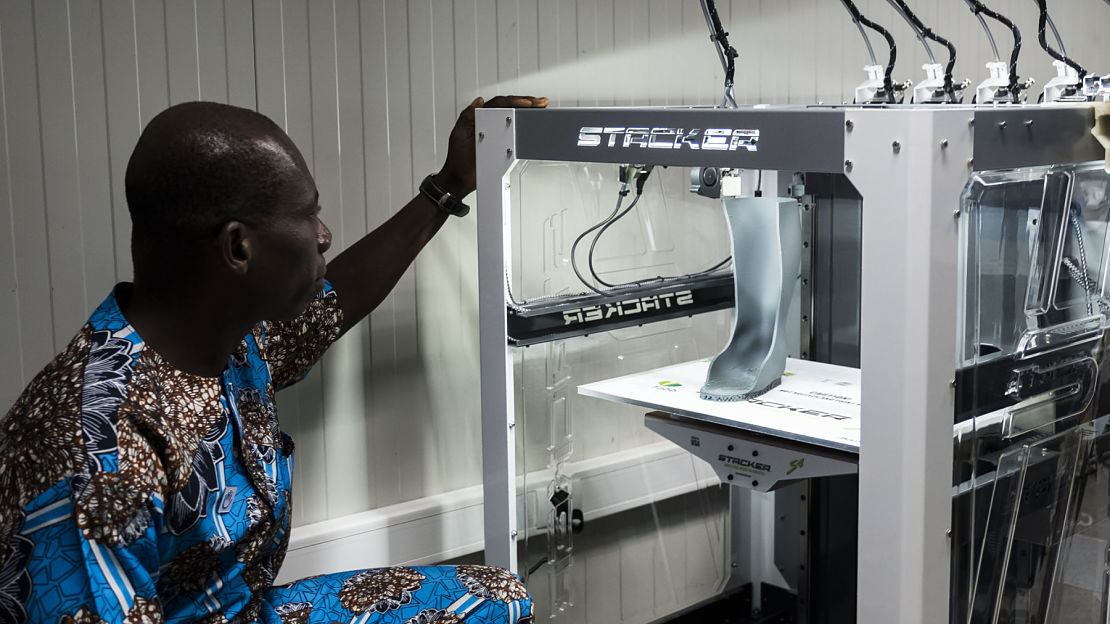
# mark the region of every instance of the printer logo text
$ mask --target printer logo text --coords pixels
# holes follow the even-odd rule
[[[580,127],[577,145],[581,147],[609,147],[678,150],[686,149],[695,150],[728,151],[745,150],[751,152],[757,151],[760,131],[756,129],[713,128],[686,130],[682,128],[654,127]]]

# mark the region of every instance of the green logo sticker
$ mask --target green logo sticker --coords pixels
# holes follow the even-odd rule
[[[677,382],[669,381],[658,381],[658,385],[665,387],[679,387],[683,384]]]
[[[789,461],[790,469],[784,474],[789,475],[798,469],[804,467],[804,458],[800,458]]]

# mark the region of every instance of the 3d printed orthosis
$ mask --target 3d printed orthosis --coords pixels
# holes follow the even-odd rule
[[[734,262],[735,312],[732,339],[711,363],[706,381],[700,392],[702,399],[725,401],[739,401],[758,396],[778,385],[785,370],[787,351],[785,331],[789,301],[800,270],[801,225],[796,200],[770,197],[725,199],[723,205],[730,231]]]

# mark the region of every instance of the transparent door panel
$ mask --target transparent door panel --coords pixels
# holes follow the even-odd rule
[[[729,495],[708,466],[644,427],[644,409],[577,395],[581,384],[715,355],[726,344],[731,327],[731,310],[717,311],[512,348],[516,382],[519,569],[534,597],[539,617],[569,622],[650,622],[717,595],[729,584]],[[588,292],[570,259],[575,239],[614,212],[621,186],[616,165],[523,161],[509,174],[512,268],[506,282],[513,302],[524,305]],[[576,255],[579,274],[603,291],[608,284],[694,274],[718,264],[729,256],[729,238],[720,202],[690,195],[686,168],[656,168],[650,175],[635,206],[592,242],[597,230],[582,238]],[[636,196],[633,190],[621,203],[624,210]]]
[[[1100,163],[979,173],[969,181],[962,198],[960,313],[954,439],[951,605],[953,622],[1107,622],[1110,543],[1110,393],[1102,392],[1106,379],[1108,226],[1110,222],[1110,176]]]

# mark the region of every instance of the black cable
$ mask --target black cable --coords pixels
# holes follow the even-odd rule
[[[607,294],[590,284],[584,279],[578,269],[575,261],[576,249],[582,239],[592,231],[601,227],[591,242],[588,254],[588,267],[591,277],[598,283],[611,289],[619,288],[653,282],[663,282],[679,280],[711,273],[731,261],[731,255],[708,269],[680,276],[659,276],[642,280],[614,284],[604,281],[596,272],[593,260],[596,245],[601,236],[608,228],[626,215],[635,207],[642,196],[643,187],[650,170],[636,178],[636,194],[631,204],[621,211],[620,207],[623,200],[629,189],[623,188],[613,213],[608,217],[581,234],[572,245],[571,259],[573,268],[580,281],[597,294]],[[761,185],[761,172],[759,187]]]
[[[591,275],[596,282],[610,288],[616,287],[616,285],[607,282],[598,276],[595,269],[593,259],[596,245],[601,236],[607,229],[626,215],[634,208],[642,195],[637,194],[632,203],[626,208],[602,226],[595,235],[591,243],[588,253],[588,267]]]
[[[592,240],[588,254],[588,268],[595,281],[605,286],[611,287],[615,286],[607,283],[598,276],[595,270],[593,261],[594,251],[598,240],[604,231],[631,211],[636,205],[641,197],[647,180],[655,166],[629,166],[622,168],[621,180],[626,185],[622,190],[622,194],[626,194],[627,184],[632,183],[635,188],[635,197],[631,204],[622,211],[619,211],[620,199],[616,211],[606,220]]]
[[[969,5],[973,13],[977,16],[981,13],[997,21],[1010,29],[1014,40],[1013,46],[1010,57],[1008,90],[1014,103],[1019,102],[1021,88],[1018,84],[1017,63],[1021,46],[1021,34],[1014,22],[997,12],[990,9],[980,0],[965,0]],[[985,22],[983,28],[987,28]]]
[[[905,20],[910,27],[915,36],[922,45],[929,59],[929,64],[936,64],[936,59],[929,43],[929,38],[926,37],[922,29],[917,26],[920,20],[914,21],[901,7],[891,0],[888,0],[888,4],[895,9],[895,12]],[[916,18],[916,14],[912,17]]]
[[[1063,44],[1056,29],[1054,24],[1050,24],[1056,36],[1058,44],[1061,46],[1061,52],[1054,51],[1048,44],[1046,37],[1046,23],[1051,23],[1051,19],[1048,17],[1047,0],[1034,0],[1039,9],[1038,30],[1038,41],[1044,51],[1053,58],[1060,61],[1073,68],[1077,73],[1079,81],[1082,81],[1087,72],[1084,68],[1074,61],[1067,57],[1063,50]]]
[[[878,61],[869,37],[863,25],[857,20],[853,20],[853,21],[865,44],[870,62],[871,65],[878,65]]]
[[[1021,50],[1021,32],[1013,21],[997,11],[993,11],[979,0],[966,0],[974,14],[984,13],[989,18],[998,22],[1009,29],[1013,37],[1013,48],[1010,52],[1010,82],[1007,88],[1014,103],[1019,101],[1021,89],[1018,84],[1018,54]]]
[[[714,0],[702,0],[701,4],[706,21],[710,28],[710,39],[714,42],[725,73],[724,83],[725,89],[725,94],[722,102],[722,106],[730,102],[735,109],[736,105],[733,93],[735,66],[735,60],[738,56],[738,51],[728,42],[728,32],[724,30],[723,25],[719,17]]]
[[[889,52],[888,61],[884,73],[883,86],[888,103],[895,103],[892,75],[896,59],[896,45],[892,35],[883,27],[863,16],[852,0],[840,0],[849,12],[854,23],[866,26],[882,35],[888,44]],[[869,42],[864,34],[865,43],[870,47]]]
[[[995,61],[1001,62],[1001,59],[995,39],[982,13],[972,2],[972,0],[965,0],[968,4],[973,14],[977,19],[982,27],[986,35]]]
[[[617,202],[613,212],[607,217],[583,232],[576,238],[572,245],[571,254],[571,263],[573,271],[581,282],[587,287],[594,292],[601,295],[607,294],[586,281],[579,269],[576,260],[576,250],[582,239],[586,237],[591,232],[603,226],[615,216],[619,213],[624,198],[630,192],[626,183],[619,192]],[[638,194],[633,203],[638,200],[640,196]]]
[[[593,259],[595,249],[597,242],[602,234],[613,224],[622,218],[635,207],[642,195],[637,194],[632,202],[622,211],[606,222],[595,235],[591,243],[588,254],[587,262],[590,273],[596,282],[610,288],[616,287],[616,285],[608,283],[599,277],[595,270]]]
[[[919,18],[913,13],[903,0],[887,0],[910,24],[919,35],[919,36],[930,39],[946,47],[949,53],[949,58],[945,68],[945,73],[943,83],[943,90],[948,95],[950,103],[956,103],[955,89],[952,80],[953,71],[956,60],[956,50],[954,45],[947,39],[938,35],[923,24]]]

